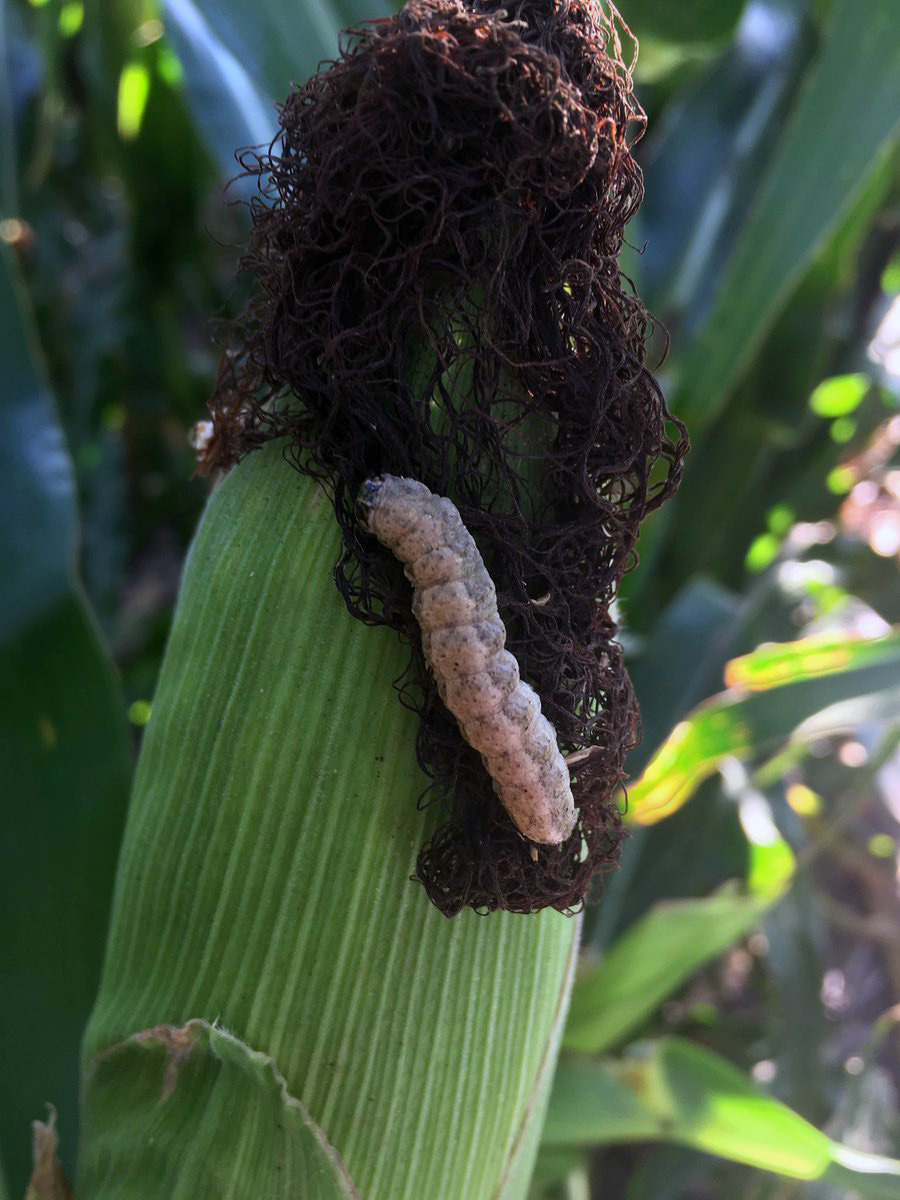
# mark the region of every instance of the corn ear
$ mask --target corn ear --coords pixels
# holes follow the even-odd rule
[[[442,816],[415,808],[424,780],[415,762],[416,717],[400,705],[392,687],[408,653],[389,630],[365,627],[348,616],[330,578],[339,545],[330,505],[318,487],[287,467],[276,444],[256,452],[234,469],[212,496],[189,556],[174,625],[143,747],[122,851],[106,965],[84,1047],[84,1122],[76,1194],[94,1197],[337,1197],[514,1200],[525,1195],[566,1009],[576,947],[577,923],[549,910],[533,917],[465,912],[448,922],[410,880],[418,847]]]

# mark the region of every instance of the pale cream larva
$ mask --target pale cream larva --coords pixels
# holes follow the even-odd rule
[[[457,720],[465,739],[480,753],[502,804],[519,830],[534,843],[558,845],[571,836],[576,818],[568,768],[558,746],[554,728],[542,714],[535,690],[520,679],[517,661],[505,648],[506,631],[498,613],[495,588],[474,541],[452,502],[431,492],[425,485],[410,479],[387,475],[366,481],[359,492],[363,525],[405,565],[405,572],[414,588],[413,611],[421,626],[424,655],[435,676],[441,699]]]

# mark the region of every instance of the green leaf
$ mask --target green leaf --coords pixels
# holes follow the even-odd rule
[[[883,662],[900,661],[900,632],[876,638],[860,638],[841,633],[830,633],[814,636],[790,643],[767,643],[756,648],[753,652],[730,661],[724,671],[726,686],[756,692],[766,691],[798,681],[821,678]]]
[[[550,1144],[603,1143],[626,1141],[671,1141],[738,1162],[795,1178],[811,1180],[820,1177],[832,1162],[832,1145],[826,1136],[778,1101],[762,1093],[739,1070],[710,1051],[678,1038],[666,1038],[636,1045],[624,1060],[600,1062],[562,1061],[558,1071],[545,1130],[545,1140]]]
[[[695,579],[679,592],[660,617],[630,672],[640,705],[643,736],[641,745],[627,758],[628,775],[638,775],[656,749],[686,711],[718,689],[727,659],[748,644],[747,624],[771,591],[768,584],[744,601],[704,579]],[[707,812],[699,823],[684,821],[679,828],[669,827],[655,839],[650,828],[636,828],[625,842],[618,870],[605,881],[602,905],[587,909],[585,944],[597,951],[609,943],[618,925],[627,924],[655,900],[663,897],[703,895],[743,870],[746,845],[731,804],[727,811]],[[738,847],[738,861],[730,852]]]
[[[823,1097],[831,1095],[832,1076],[823,1054],[830,1023],[821,1000],[822,979],[826,969],[821,947],[821,911],[807,871],[799,871],[787,896],[765,916],[763,931],[768,947],[766,955],[767,993],[771,1012],[778,1012],[778,1021],[768,1019],[766,1033],[767,1056],[777,1063],[778,1092],[785,1103],[806,1114],[823,1114]]]
[[[900,633],[869,640],[854,638],[807,639],[774,647],[764,647],[753,655],[732,662],[725,676],[741,683],[698,706],[685,720],[679,723],[651,760],[640,778],[628,788],[629,817],[638,824],[651,824],[665,818],[684,804],[703,780],[711,776],[725,757],[748,758],[777,747],[792,737],[801,740],[852,727],[869,718],[895,713],[900,689],[897,679],[900,660]],[[749,681],[758,690],[748,695],[745,688]]]
[[[577,923],[551,910],[526,918],[505,913],[444,918],[411,879],[419,847],[445,817],[433,807],[420,812],[416,802],[427,782],[416,762],[417,717],[401,705],[393,687],[409,656],[395,633],[351,620],[331,578],[340,543],[331,505],[318,487],[292,470],[275,443],[244,459],[214,493],[189,554],[174,625],[145,737],[126,832],[104,979],[86,1039],[86,1063],[141,1030],[199,1019],[223,1024],[248,1046],[266,1055],[340,1155],[360,1194],[457,1200],[464,1195],[524,1195],[562,1026],[574,960]],[[117,1127],[105,1133],[124,1172],[146,1135],[125,1108]],[[172,1161],[208,1154],[189,1122],[171,1147]],[[144,1171],[119,1196],[168,1197],[166,1187]],[[82,1145],[82,1163],[98,1163],[91,1133]],[[98,1096],[90,1100],[113,1117],[117,1108]],[[92,1166],[77,1189],[91,1195]],[[212,1186],[195,1197],[222,1195]]]
[[[269,90],[259,70],[255,74],[243,55],[232,50],[223,39],[221,26],[207,6],[188,0],[165,0],[166,33],[183,67],[183,81],[190,107],[199,130],[223,174],[230,179],[236,172],[235,152],[240,148],[269,143],[277,130],[277,117],[274,107],[275,96],[287,93],[287,81],[279,94]],[[260,7],[237,6],[248,20]],[[302,29],[306,24],[299,18],[295,23]]]
[[[619,937],[600,961],[577,978],[563,1043],[567,1049],[594,1053],[611,1047],[648,1017],[702,965],[725,950],[755,925],[770,903],[727,886],[708,898],[661,902]]]
[[[806,1180],[843,1178],[849,1187],[867,1196],[888,1196],[888,1180],[896,1187],[900,1161],[860,1152],[833,1141],[785,1105],[760,1091],[742,1072],[707,1048],[672,1037],[636,1044],[623,1060],[562,1060],[558,1068],[545,1129],[545,1143],[550,1147],[640,1141],[668,1141],[791,1178]]]
[[[731,34],[744,6],[744,0],[680,0],[676,5],[669,0],[629,0],[628,6],[622,5],[624,18],[637,37],[648,36],[655,39],[680,43],[690,43],[719,40]]]
[[[647,251],[640,261],[640,289],[650,310],[659,314],[673,334],[673,348],[677,354],[682,343],[695,335],[707,313],[721,274],[759,188],[798,81],[813,49],[809,28],[800,11],[777,1],[757,6],[757,16],[699,76],[677,90],[658,122],[652,122],[645,154],[645,197],[637,221],[641,239],[646,239]],[[642,42],[638,64],[642,73],[647,69],[646,42]],[[758,30],[768,24],[778,35],[760,38]],[[674,15],[681,11],[681,5],[666,5]]]
[[[291,1093],[272,1060],[248,1047],[227,1031],[199,1020],[180,1027],[162,1026],[135,1034],[97,1056],[88,1073],[84,1114],[85,1138],[91,1156],[79,1166],[91,1197],[101,1200],[127,1194],[137,1178],[152,1180],[159,1193],[175,1200],[189,1200],[200,1195],[302,1196],[311,1200],[351,1200],[355,1195],[346,1167],[302,1104]],[[191,1130],[193,1153],[182,1160],[179,1153],[186,1128]],[[120,1143],[127,1137],[134,1155],[126,1165],[120,1157]]]
[[[12,643],[22,630],[40,619],[71,593],[77,538],[77,516],[74,477],[63,434],[41,368],[33,329],[25,313],[25,300],[11,252],[4,248],[0,267],[0,357],[4,371],[4,404],[0,413],[5,427],[0,446],[0,468],[10,503],[4,508],[0,531],[0,561],[4,563],[5,585],[0,594],[0,643]]]
[[[77,521],[72,471],[9,252],[0,254],[0,358],[4,373],[4,400],[0,408],[0,467],[6,492],[0,519],[0,557],[4,582],[0,595],[0,774],[8,789],[0,848],[0,907],[4,913],[0,943],[4,982],[0,994],[0,1138],[13,1194],[22,1195],[29,1172],[31,1120],[43,1116],[46,1101],[57,1105],[64,1136],[62,1157],[71,1156],[77,1134],[77,1069],[79,1040],[97,986],[130,769],[129,739],[118,685],[75,576]]]
[[[394,7],[384,0],[259,0],[250,5],[242,0],[165,0],[166,31],[183,65],[185,87],[197,124],[224,173],[235,175],[234,152],[239,148],[268,143],[278,128],[274,104],[286,98],[292,83],[303,84],[322,61],[337,57],[339,32],[346,27],[388,14]]]
[[[17,212],[19,207],[18,192],[16,131],[12,113],[10,80],[12,32],[9,27],[9,15],[5,1],[0,4],[0,206],[4,216]]]
[[[558,1065],[544,1130],[543,1143],[549,1147],[589,1145],[661,1140],[666,1130],[666,1124],[641,1097],[638,1088],[627,1083],[621,1064],[611,1060],[594,1061],[563,1057]]]
[[[863,20],[854,0],[836,0],[820,53],[810,69],[779,144],[762,191],[744,227],[724,275],[706,325],[682,362],[674,405],[696,436],[718,413],[816,254],[823,248],[895,139],[900,111],[900,33],[895,0],[870,0]]]
[[[685,712],[717,690],[729,658],[747,644],[746,627],[756,600],[745,601],[706,579],[694,578],[682,589],[656,621],[646,645],[630,671],[641,709],[642,743],[628,758],[629,773],[636,773]]]

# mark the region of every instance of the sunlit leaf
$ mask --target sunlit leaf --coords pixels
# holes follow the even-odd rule
[[[599,961],[576,980],[563,1046],[585,1052],[597,1052],[612,1046],[648,1017],[705,962],[721,953],[752,928],[771,902],[727,887],[705,899],[662,902],[620,936]]]
[[[625,1059],[596,1062],[563,1060],[559,1066],[545,1129],[545,1141],[551,1144],[602,1143],[667,1139],[729,1159],[800,1179],[818,1179],[833,1161],[829,1139],[790,1109],[760,1091],[737,1068],[710,1051],[678,1038],[667,1038],[635,1045]]]
[[[795,681],[821,677],[879,662],[895,661],[900,665],[900,632],[878,638],[851,638],[841,633],[830,633],[790,643],[761,645],[750,654],[731,660],[726,666],[724,675],[726,686],[751,691],[766,691]]]
[[[780,551],[783,539],[770,532],[766,532],[757,536],[751,544],[745,557],[745,564],[748,571],[752,574],[758,574],[766,569],[775,559]]]
[[[60,7],[58,22],[58,29],[61,36],[65,38],[70,38],[80,31],[84,18],[84,7],[81,0],[68,0]]]
[[[879,713],[890,714],[897,700],[900,636],[894,635],[866,641],[855,638],[803,641],[761,649],[759,656],[736,660],[741,666],[731,668],[731,678],[737,672],[742,680],[751,679],[756,691],[748,693],[744,686],[734,687],[697,707],[686,719],[678,724],[636,782],[628,787],[628,810],[630,819],[641,825],[664,819],[684,803],[726,756],[744,759],[776,747],[793,736],[809,737],[852,725]]]
[[[548,1147],[642,1141],[670,1141],[740,1163],[801,1180],[842,1177],[848,1187],[874,1198],[890,1196],[890,1182],[896,1190],[900,1162],[886,1157],[862,1153],[835,1142],[783,1104],[764,1093],[733,1065],[700,1045],[672,1037],[634,1045],[627,1056],[619,1060],[590,1061],[564,1058],[559,1065],[549,1108],[544,1140]]]

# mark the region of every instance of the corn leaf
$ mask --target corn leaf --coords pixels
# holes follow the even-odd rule
[[[22,1194],[30,1170],[30,1121],[44,1116],[47,1101],[57,1106],[69,1158],[77,1135],[77,1049],[99,977],[110,895],[130,776],[130,749],[120,690],[77,579],[75,565],[78,530],[73,474],[9,251],[3,250],[0,260],[0,357],[4,371],[4,400],[0,408],[0,470],[6,491],[0,517],[0,556],[4,585],[0,593],[0,773],[7,791],[0,842],[0,959],[4,969],[0,994],[0,1140],[13,1194]]]
[[[383,0],[258,0],[250,6],[242,0],[165,0],[164,7],[167,33],[183,65],[188,100],[199,129],[224,173],[229,177],[236,173],[234,154],[237,148],[269,143],[277,128],[275,102],[284,100],[292,83],[303,84],[322,61],[337,57],[339,32],[345,27],[390,13],[393,6]]]
[[[747,220],[724,273],[705,326],[682,362],[674,404],[696,438],[719,411],[815,256],[823,248],[897,136],[900,112],[900,27],[895,0],[870,0],[863,15],[854,0],[836,0],[819,54],[809,70],[780,141],[761,192]]]
[[[755,690],[748,694],[743,686],[731,688],[697,707],[672,732],[628,791],[629,817],[638,824],[653,824],[680,808],[725,757],[747,758],[779,746],[793,736],[802,739],[850,728],[866,719],[896,714],[900,692],[897,669],[900,662],[900,637],[896,635],[867,641],[854,638],[821,640],[808,639],[775,647],[768,646],[727,666],[725,677],[751,683]]]
[[[751,896],[726,886],[709,898],[660,902],[618,938],[599,962],[582,973],[576,981],[564,1037],[564,1048],[584,1052],[600,1052],[617,1043],[650,1015],[703,964],[724,951],[758,922],[772,900]]]
[[[900,666],[900,632],[874,638],[849,638],[844,633],[828,633],[785,644],[773,643],[763,644],[750,653],[731,660],[725,667],[725,683],[728,688],[743,688],[752,692],[764,691],[800,680],[820,678],[867,665],[893,661]]]
[[[859,1152],[834,1142],[793,1111],[761,1091],[734,1066],[707,1049],[675,1037],[637,1044],[623,1060],[563,1060],[558,1070],[545,1129],[545,1143],[551,1146],[640,1141],[669,1141],[792,1178],[807,1180],[823,1178],[838,1165],[845,1181],[862,1195],[884,1196],[888,1180],[896,1190],[900,1161]]]
[[[689,43],[720,39],[728,35],[736,24],[745,0],[683,0],[675,6],[668,0],[632,0],[622,7],[624,17],[637,37],[649,36],[660,40]]]
[[[182,1026],[196,1019],[223,1026],[251,1050],[266,1057],[341,1159],[359,1194],[397,1197],[524,1196],[564,1016],[575,951],[576,922],[551,911],[531,917],[466,912],[448,922],[410,879],[418,848],[443,816],[415,806],[425,782],[415,758],[416,718],[399,703],[391,683],[403,670],[408,655],[393,632],[365,627],[348,616],[330,577],[339,546],[331,506],[319,490],[289,468],[276,444],[252,455],[231,473],[213,496],[194,542],[141,758],[126,833],[105,974],[85,1045],[87,1134],[82,1146],[79,1186],[85,1195],[104,1194],[140,1152],[141,1126],[127,1106],[109,1101],[129,1063],[98,1071],[110,1047],[160,1025]],[[201,1160],[212,1152],[189,1120],[171,1147],[172,1161]],[[169,1196],[150,1170],[131,1176],[117,1196]],[[220,1196],[212,1184],[194,1196]],[[159,1089],[149,1077],[146,1084],[159,1104]],[[141,1113],[151,1100],[134,1095]]]
[[[203,6],[188,0],[166,0],[164,7],[167,35],[183,68],[186,93],[196,125],[224,176],[229,179],[238,171],[235,154],[239,148],[269,144],[277,128],[277,118],[272,97],[260,84],[260,79],[249,70],[245,56],[234,52],[223,39],[220,25]],[[303,21],[297,21],[298,27],[304,28]],[[282,91],[287,93],[287,80]]]
[[[756,5],[756,18],[742,26],[731,45],[698,76],[677,92],[659,120],[651,125],[644,154],[646,194],[636,222],[648,249],[639,260],[641,292],[651,311],[664,315],[675,353],[700,329],[721,275],[769,165],[798,80],[815,46],[804,14],[790,6],[764,0]],[[759,37],[768,19],[778,36]],[[666,9],[677,20],[683,6],[667,4]]]
[[[252,1178],[257,1196],[297,1195],[314,1200],[351,1200],[355,1194],[344,1165],[300,1102],[290,1095],[285,1082],[270,1059],[250,1049],[225,1030],[197,1020],[180,1028],[161,1026],[110,1048],[95,1060],[85,1136],[92,1156],[117,1159],[120,1140],[127,1136],[135,1152],[114,1176],[91,1162],[83,1167],[102,1181],[89,1193],[98,1200],[127,1194],[148,1179],[171,1200],[188,1200],[200,1194],[232,1195],[235,1179]],[[191,1129],[192,1154],[182,1161],[184,1130]]]

